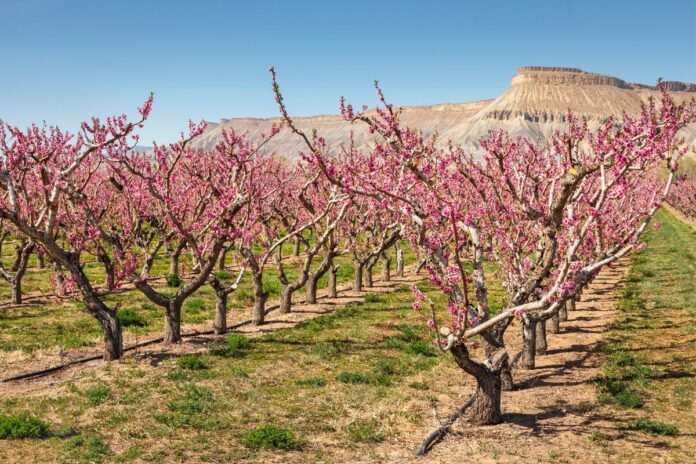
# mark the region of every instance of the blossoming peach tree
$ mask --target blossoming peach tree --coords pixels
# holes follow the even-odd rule
[[[549,143],[539,143],[494,132],[480,142],[484,155],[477,159],[456,146],[440,147],[435,136],[426,139],[420,132],[401,126],[399,109],[388,103],[377,86],[381,106],[369,112],[365,107],[358,112],[341,100],[341,113],[347,121],[365,123],[376,137],[375,146],[370,150],[347,149],[354,159],[347,164],[321,150],[305,135],[311,158],[328,179],[351,194],[364,196],[392,213],[401,215],[405,235],[426,259],[430,282],[446,297],[448,317],[446,321],[434,302],[416,288],[414,308],[425,312],[439,348],[452,354],[459,367],[477,379],[477,390],[468,403],[470,423],[491,424],[501,422],[501,389],[509,381],[510,358],[504,346],[504,333],[516,316],[523,319],[529,345],[536,322],[552,317],[603,268],[637,247],[639,238],[670,190],[678,160],[686,151],[677,134],[684,125],[696,120],[696,102],[677,104],[663,91],[660,103],[651,100],[636,117],[609,118],[592,131],[585,120],[568,114],[566,130],[555,133]],[[509,298],[507,304],[496,312],[489,307],[485,262],[495,262]],[[287,125],[292,126],[272,68],[275,96]],[[670,174],[661,182],[649,173],[664,163]],[[471,350],[479,338],[484,347],[483,360],[473,359]]]
[[[81,124],[80,132],[76,135],[51,127],[32,126],[25,130],[0,122],[0,213],[2,220],[12,224],[26,239],[40,246],[50,259],[67,271],[71,280],[81,295],[87,311],[98,320],[104,332],[104,359],[115,359],[121,357],[123,348],[120,325],[114,308],[109,307],[84,271],[82,259],[88,244],[85,238],[98,236],[100,230],[86,221],[88,211],[92,211],[92,197],[86,194],[97,182],[97,173],[103,168],[106,158],[123,156],[133,148],[139,139],[134,131],[140,128],[151,112],[152,96],[139,109],[139,118],[132,122],[124,115],[108,117],[105,121],[95,117]]]

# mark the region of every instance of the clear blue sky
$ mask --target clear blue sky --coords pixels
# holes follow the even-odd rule
[[[0,118],[17,125],[45,121],[73,131],[77,123],[93,114],[131,113],[150,91],[157,92],[152,118],[143,133],[142,143],[173,140],[190,119],[216,121],[222,117],[277,115],[266,68],[275,64],[291,113],[301,115],[336,112],[339,95],[344,95],[355,104],[374,103],[372,81],[379,78],[390,100],[398,104],[411,105],[467,101],[495,97],[505,89],[517,67],[524,65],[570,66],[613,75],[633,82],[654,83],[658,75],[670,80],[696,81],[696,0],[648,1],[450,1],[252,1],[116,1],[2,0],[0,4]]]

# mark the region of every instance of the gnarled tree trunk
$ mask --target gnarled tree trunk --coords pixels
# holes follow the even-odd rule
[[[457,364],[466,372],[476,378],[477,386],[474,401],[470,408],[471,415],[468,421],[475,425],[489,425],[501,423],[503,419],[501,407],[501,388],[500,369],[507,358],[506,350],[500,350],[497,355],[492,358],[489,363],[481,363],[471,360],[465,345],[455,345],[450,349]]]
[[[390,269],[391,259],[386,253],[382,253],[380,258],[382,265],[382,273],[381,280],[384,282],[390,282],[391,278],[391,271]]]

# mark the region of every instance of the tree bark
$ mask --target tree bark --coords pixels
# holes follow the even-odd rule
[[[179,276],[179,266],[180,256],[185,246],[185,242],[181,241],[177,246],[171,253],[170,257],[169,270],[169,276]]]
[[[546,321],[542,320],[537,322],[536,327],[536,332],[535,355],[546,355],[548,347],[546,337]]]
[[[293,252],[293,256],[297,257],[300,255],[300,251],[301,241],[299,235],[295,237],[294,242]]]
[[[16,277],[12,283],[12,303],[15,304],[21,304],[22,302],[22,296],[21,279],[18,279]]]
[[[559,319],[562,323],[568,320],[568,313],[567,309],[568,303],[566,300],[565,304],[562,305],[559,310]]]
[[[175,298],[171,298],[165,312],[165,323],[164,338],[163,343],[168,344],[177,343],[181,342],[181,312],[182,302]]]
[[[334,266],[332,262],[329,270],[328,287],[328,294],[329,298],[337,298],[337,276],[338,266]]]
[[[533,369],[535,366],[536,340],[536,321],[525,318],[524,317],[522,327],[523,343],[523,347],[521,353],[521,357],[518,359],[517,366],[526,369]]]
[[[363,274],[365,286],[369,288],[373,287],[374,284],[373,279],[373,268],[376,262],[376,260],[371,261],[373,262],[369,262],[365,265]]]
[[[560,318],[558,313],[557,311],[551,319],[551,333],[556,334],[560,333]]]
[[[222,251],[219,258],[218,269],[218,270],[222,271],[225,270],[226,264],[226,260],[227,254],[230,248],[226,246]]]
[[[381,280],[384,282],[390,282],[391,278],[391,271],[390,269],[391,259],[386,253],[382,253],[381,257],[382,269],[382,273]]]
[[[43,253],[37,253],[37,268],[40,270],[44,269],[45,265],[45,259]]]
[[[362,292],[363,282],[363,264],[354,260],[354,272],[355,270],[354,279],[354,290],[358,292]]]
[[[281,298],[279,312],[283,314],[287,314],[291,312],[292,301],[292,297],[294,290],[292,286],[286,285],[282,290],[281,294]]]
[[[501,423],[503,418],[501,407],[501,383],[499,367],[503,361],[502,357],[508,357],[503,349],[497,359],[492,360],[490,367],[488,365],[476,362],[470,359],[466,348],[462,345],[454,345],[451,350],[457,364],[466,372],[476,378],[477,382],[477,387],[474,401],[470,409],[471,413],[469,422],[475,425],[491,425]]]
[[[225,333],[227,329],[227,305],[228,295],[224,291],[219,293],[216,292],[216,310],[214,322],[213,327],[214,334],[221,335]]]
[[[397,247],[396,250],[396,275],[400,277],[404,277],[404,261],[403,250],[401,247]]]
[[[263,291],[263,274],[261,273],[252,272],[252,279],[254,291],[253,325],[259,325],[263,324],[265,316],[265,305],[268,295],[269,294]]]
[[[576,300],[575,298],[571,298],[569,302],[570,303],[568,308],[567,309],[571,311],[575,311],[576,309]]]
[[[107,361],[119,359],[123,356],[123,344],[121,327],[115,311],[105,315],[104,319],[100,321],[102,325],[104,337],[104,351],[103,358]]]

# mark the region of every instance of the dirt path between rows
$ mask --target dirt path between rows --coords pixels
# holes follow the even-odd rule
[[[629,261],[625,259],[616,265],[603,271],[585,292],[575,311],[569,313],[569,321],[561,323],[561,334],[548,334],[548,355],[537,357],[535,370],[515,370],[515,381],[521,388],[511,392],[503,392],[503,407],[506,423],[496,426],[472,427],[460,421],[454,426],[451,434],[424,458],[416,459],[413,455],[413,448],[429,429],[424,429],[421,436],[409,436],[412,441],[408,447],[403,443],[396,447],[387,444],[381,454],[383,462],[451,463],[456,462],[491,463],[554,462],[629,462],[607,455],[607,451],[587,438],[595,431],[609,433],[620,426],[613,417],[602,417],[597,411],[597,393],[593,380],[598,376],[602,340],[615,317],[616,286],[627,273]],[[511,354],[517,353],[521,345],[519,322],[515,320],[515,325],[508,329],[506,343]],[[462,388],[461,403],[473,393],[473,378],[462,375],[467,385]],[[440,415],[444,417],[451,411],[441,410]],[[434,428],[435,422],[431,418],[429,426]]]

